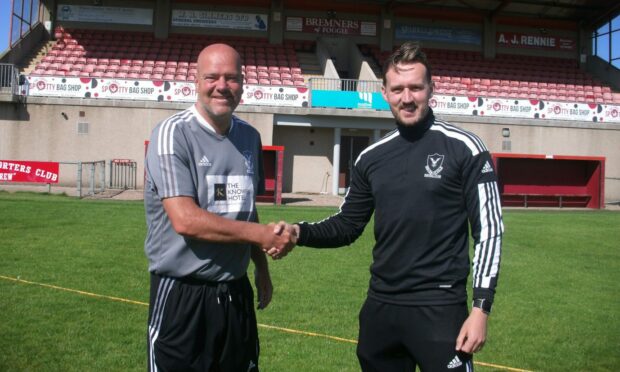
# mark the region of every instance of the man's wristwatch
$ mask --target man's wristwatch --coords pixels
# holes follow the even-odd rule
[[[481,309],[486,315],[490,314],[492,306],[491,302],[485,299],[474,299],[473,302],[472,307],[475,307]]]

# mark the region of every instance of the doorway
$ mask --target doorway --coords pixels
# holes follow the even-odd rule
[[[340,155],[340,163],[339,167],[340,171],[339,178],[339,189],[346,189],[349,187],[352,173],[352,170],[356,160],[359,155],[369,144],[369,138],[362,136],[341,136]]]

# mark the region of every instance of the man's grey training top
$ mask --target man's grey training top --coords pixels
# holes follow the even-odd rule
[[[162,199],[181,196],[192,197],[200,207],[212,213],[231,219],[246,221],[258,221],[254,197],[264,191],[261,141],[258,131],[247,123],[234,116],[229,131],[226,135],[218,135],[193,106],[188,109],[174,115],[158,124],[152,133],[145,160],[146,177],[144,198],[147,227],[145,250],[149,263],[149,271],[163,276],[180,277],[190,276],[201,280],[218,281],[227,281],[239,278],[246,274],[250,258],[250,244],[224,244],[190,239],[176,233],[163,207]]]

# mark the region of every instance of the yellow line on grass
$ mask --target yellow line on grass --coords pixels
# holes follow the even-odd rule
[[[489,367],[502,370],[516,372],[534,372],[530,370],[528,370],[515,368],[499,365],[488,363],[481,362],[477,361],[474,361],[474,364],[486,367]]]
[[[307,336],[320,337],[338,341],[350,343],[357,344],[356,340],[347,339],[329,335],[297,330],[293,329],[286,328],[274,326],[262,324],[257,324],[263,328],[272,329],[288,333],[305,335]]]
[[[0,275],[0,278],[7,280],[44,287],[75,293],[91,297],[108,299],[115,301],[148,306],[148,303],[131,300],[122,298],[104,295],[97,294],[89,292],[73,289],[42,283],[35,282],[24,280],[18,277],[17,278],[9,277],[4,276]]]
[[[0,279],[26,284],[34,285],[83,295],[90,297],[111,300],[113,301],[127,303],[144,306],[148,306],[148,303],[111,296],[104,295],[68,288],[42,283],[34,282],[22,279],[18,276],[17,278],[0,275]],[[288,333],[314,337],[319,337],[342,342],[357,344],[357,340],[342,338],[325,334],[303,331],[281,327],[262,324],[259,323],[258,326],[263,328],[275,330]],[[484,362],[474,361],[474,364],[513,372],[533,372],[528,370],[513,368]]]

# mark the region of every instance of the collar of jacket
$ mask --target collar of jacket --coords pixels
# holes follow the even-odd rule
[[[400,135],[406,139],[411,141],[419,139],[426,133],[431,126],[434,121],[434,115],[430,107],[425,118],[421,121],[415,125],[411,126],[404,126],[397,122],[397,127]]]

